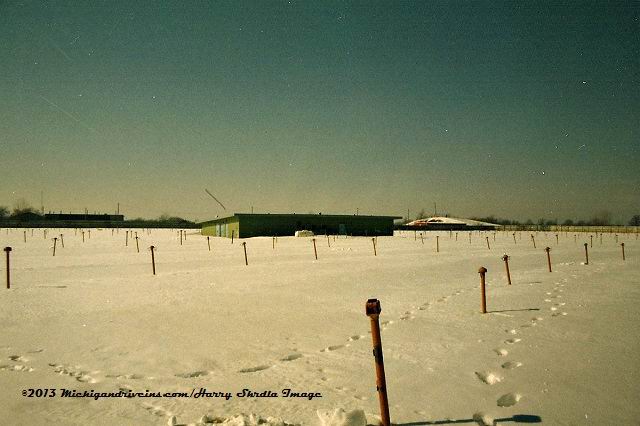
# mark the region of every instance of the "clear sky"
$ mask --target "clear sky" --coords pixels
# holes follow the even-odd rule
[[[422,208],[463,216],[495,215],[514,219],[586,219],[605,209],[625,224],[640,208],[640,1],[486,1],[66,1],[1,0],[0,5],[0,204],[10,207],[23,198],[39,209],[42,190],[45,210],[115,212],[118,201],[125,217],[156,217],[164,213],[201,221],[233,212],[312,212],[406,215],[414,216]],[[203,191],[207,187],[227,208],[226,212]]]

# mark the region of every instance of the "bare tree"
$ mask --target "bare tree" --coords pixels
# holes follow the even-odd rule
[[[610,212],[606,210],[602,210],[602,211],[597,212],[591,220],[591,221],[593,225],[602,226],[610,225],[612,220],[611,217],[612,216]]]
[[[13,216],[14,216],[26,213],[37,213],[37,211],[32,207],[28,201],[23,198],[19,198],[14,204],[13,213],[12,212]]]

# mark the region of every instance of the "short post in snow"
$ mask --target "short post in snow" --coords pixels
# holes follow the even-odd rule
[[[210,241],[210,237],[208,236],[207,235],[208,250],[209,251],[211,251]]]
[[[625,248],[624,250],[625,244],[623,243],[625,242],[621,243],[622,253],[622,257],[623,261],[627,260],[625,258]]]
[[[490,249],[489,237],[487,235],[486,237],[486,241],[488,249]]]
[[[421,242],[424,246],[424,241],[423,234],[421,231]]]
[[[535,240],[535,238],[533,234],[531,234],[531,235],[531,239],[535,250],[536,247]]]
[[[135,238],[136,242],[136,247],[138,254],[139,252],[139,238],[136,234]]]
[[[373,353],[375,361],[376,373],[376,382],[381,414],[381,422],[383,426],[391,426],[386,385],[386,381],[384,367],[383,353],[380,333],[379,320],[379,316],[381,312],[381,308],[379,300],[375,299],[368,299],[366,303],[366,315],[370,318],[373,349]]]
[[[84,244],[85,240],[85,233],[86,232],[82,231],[82,241]]]
[[[152,264],[152,269],[153,275],[156,275],[155,261],[155,257],[154,252],[155,246],[151,245],[150,248],[151,252]]]
[[[481,301],[481,311],[483,314],[487,313],[486,306],[486,300],[485,279],[485,275],[487,271],[487,269],[483,267],[480,267],[478,273],[479,271],[480,277]]]
[[[590,246],[592,249],[593,245],[593,235],[590,235]]]
[[[552,271],[550,256],[550,252],[551,248],[550,247],[546,247],[545,250],[547,255],[548,267],[549,272],[553,272]]]
[[[24,232],[24,243],[26,243],[26,231],[22,231]]]
[[[245,264],[247,267],[248,265],[247,253],[246,248],[246,242],[242,242],[243,248],[244,250]]]
[[[57,237],[54,237],[53,240],[54,243],[53,248],[53,256],[55,256],[56,250],[57,241]]]
[[[587,265],[589,264],[588,251],[588,244],[586,243],[584,243],[585,253],[585,265]]]
[[[316,241],[314,237],[312,240],[313,244],[315,260],[319,259],[317,257]]]
[[[236,231],[232,230],[231,241],[232,245],[234,241],[234,236],[235,232]]]
[[[125,246],[128,246],[128,241],[129,231],[127,230],[125,234],[126,235],[125,238]]]
[[[62,248],[66,247],[64,245],[63,234],[60,234],[60,239],[62,247]]]
[[[509,286],[510,285],[512,284],[510,275],[509,264],[508,265],[509,256],[506,254],[504,254],[502,258],[502,259],[505,263],[506,272],[508,281]]]
[[[558,246],[559,242],[559,238],[558,234],[555,234],[556,239],[556,243]]]
[[[13,249],[9,246],[4,248],[4,250],[6,254],[6,288],[10,290],[10,253]]]
[[[516,234],[515,232],[511,235],[513,235],[514,244],[517,244],[516,239]]]
[[[376,243],[375,238],[372,238],[372,242],[373,246],[374,256],[377,256],[376,245]]]

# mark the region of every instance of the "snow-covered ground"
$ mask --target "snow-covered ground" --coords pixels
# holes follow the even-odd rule
[[[371,238],[331,238],[316,237],[318,261],[310,238],[280,237],[275,244],[270,237],[235,240],[211,237],[211,252],[204,237],[190,230],[182,246],[176,230],[137,231],[140,238],[140,253],[131,237],[125,248],[125,230],[94,229],[83,244],[80,232],[50,229],[46,240],[42,230],[28,231],[26,244],[22,229],[0,230],[0,246],[11,246],[11,290],[5,290],[3,258],[0,279],[0,423],[22,425],[132,425],[197,424],[202,421],[242,425],[261,422],[317,425],[341,409],[351,415],[351,425],[363,421],[357,410],[363,410],[369,423],[376,423],[379,412],[369,321],[363,310],[368,297],[381,300],[382,339],[392,422],[399,424],[514,424],[539,421],[551,425],[637,425],[640,421],[640,308],[640,244],[635,234],[618,236],[625,244],[626,262],[613,235],[594,237],[588,265],[583,265],[586,235],[562,234],[537,233],[535,250],[528,233],[519,234],[515,244],[511,233],[473,234],[470,244],[467,233],[428,233],[422,241],[411,232],[378,238],[375,257]],[[204,387],[212,397],[61,398],[62,389],[101,392],[197,392]],[[487,267],[487,314],[480,314],[479,266]],[[56,397],[28,397],[29,389],[56,389]],[[502,254],[509,253],[513,285],[507,285]],[[272,391],[277,397],[237,396],[245,389],[255,392]],[[58,244],[53,258],[50,238],[63,232],[65,248]],[[155,244],[157,276],[152,276],[150,245]],[[550,246],[553,272],[548,273],[545,246]],[[242,242],[246,242],[249,266],[245,266]],[[283,388],[303,395],[286,398]],[[231,393],[229,400],[212,392]],[[436,234],[441,251],[436,254]],[[322,394],[310,398],[301,393]]]

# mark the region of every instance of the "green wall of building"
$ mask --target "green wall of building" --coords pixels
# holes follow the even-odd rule
[[[309,230],[321,235],[326,234],[339,235],[344,234],[360,236],[393,235],[393,221],[401,217],[385,216],[339,215],[281,214],[241,214],[237,213],[232,216],[202,223],[202,235],[208,235],[226,237],[231,237],[231,232],[234,231],[234,235],[240,238],[245,238],[257,236],[281,236],[294,235],[296,230]]]

